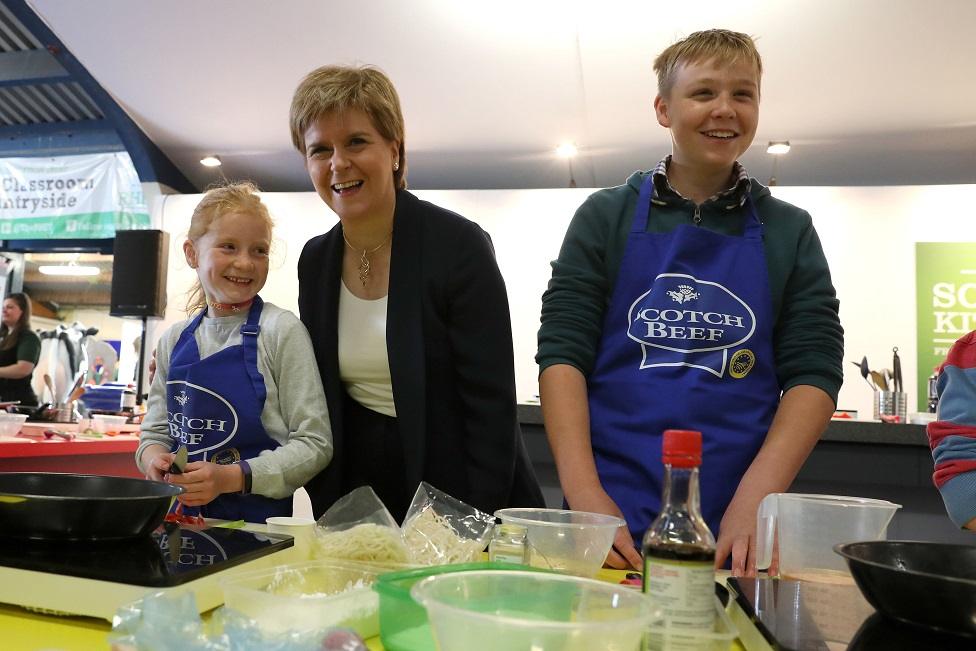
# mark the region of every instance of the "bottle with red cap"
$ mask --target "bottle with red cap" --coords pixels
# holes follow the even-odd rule
[[[709,632],[713,630],[715,613],[714,598],[714,580],[715,540],[701,514],[699,487],[699,467],[701,463],[702,435],[699,431],[667,430],[663,434],[662,458],[665,468],[664,483],[660,513],[647,530],[642,544],[644,560],[643,589],[662,609],[668,629]]]

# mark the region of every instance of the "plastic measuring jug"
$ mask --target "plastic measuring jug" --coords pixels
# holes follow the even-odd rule
[[[766,496],[761,502],[758,509],[756,543],[757,569],[769,569],[772,561],[775,541],[778,551],[778,575],[784,578],[829,582],[833,579],[843,583],[851,582],[845,559],[834,553],[832,547],[838,543],[886,539],[888,523],[901,505],[882,500],[855,497],[811,494],[774,493]]]

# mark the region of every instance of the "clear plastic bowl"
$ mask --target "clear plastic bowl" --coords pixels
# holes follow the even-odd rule
[[[455,572],[431,577],[415,585],[410,592],[427,609],[437,647],[441,651],[496,651],[500,649],[522,649],[538,651],[640,651],[644,633],[654,617],[654,610],[646,595],[626,587],[595,580],[557,574],[521,571],[494,571]]]
[[[19,414],[15,414],[4,412],[0,412],[0,436],[15,436],[21,429],[29,415]]]
[[[127,421],[127,417],[123,416],[118,416],[99,414],[92,416],[92,429],[96,432],[100,433],[117,434],[121,433],[123,427]]]
[[[530,562],[532,566],[588,577],[594,576],[602,566],[611,547],[617,529],[625,523],[623,519],[608,515],[569,510],[522,508],[509,508],[496,511],[495,515],[505,524],[519,524],[527,528],[527,543],[530,549]]]
[[[415,600],[411,594],[413,586],[430,577],[445,574],[483,570],[491,571],[518,570],[526,567],[502,563],[477,562],[406,569],[381,575],[373,586],[380,599],[380,634],[383,646],[388,651],[436,651],[426,609]]]
[[[334,560],[321,560],[279,566],[274,568],[239,574],[221,581],[225,605],[253,619],[264,634],[280,634],[292,631],[306,633],[336,626],[351,628],[365,639],[379,634],[378,614],[379,596],[371,589],[378,575],[390,569],[369,564]]]

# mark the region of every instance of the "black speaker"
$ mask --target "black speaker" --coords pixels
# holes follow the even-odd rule
[[[115,238],[110,312],[111,316],[130,317],[164,317],[166,306],[166,288],[169,242],[169,234],[160,230],[125,230],[116,232]]]

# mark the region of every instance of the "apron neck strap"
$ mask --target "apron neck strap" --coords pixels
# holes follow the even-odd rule
[[[641,185],[639,194],[638,203],[634,217],[631,233],[642,233],[646,231],[650,212],[651,202],[653,195],[653,173],[644,179]]]
[[[646,232],[649,219],[653,195],[653,174],[646,177],[642,182],[632,225],[631,233],[642,233]],[[763,228],[751,194],[747,193],[744,205],[747,212],[746,221],[743,231],[743,238],[751,240],[762,240]]]
[[[263,405],[267,396],[266,386],[257,366],[257,336],[261,329],[259,322],[263,307],[263,300],[256,295],[249,310],[247,319],[240,329],[242,337],[242,352],[247,372],[259,403]]]

